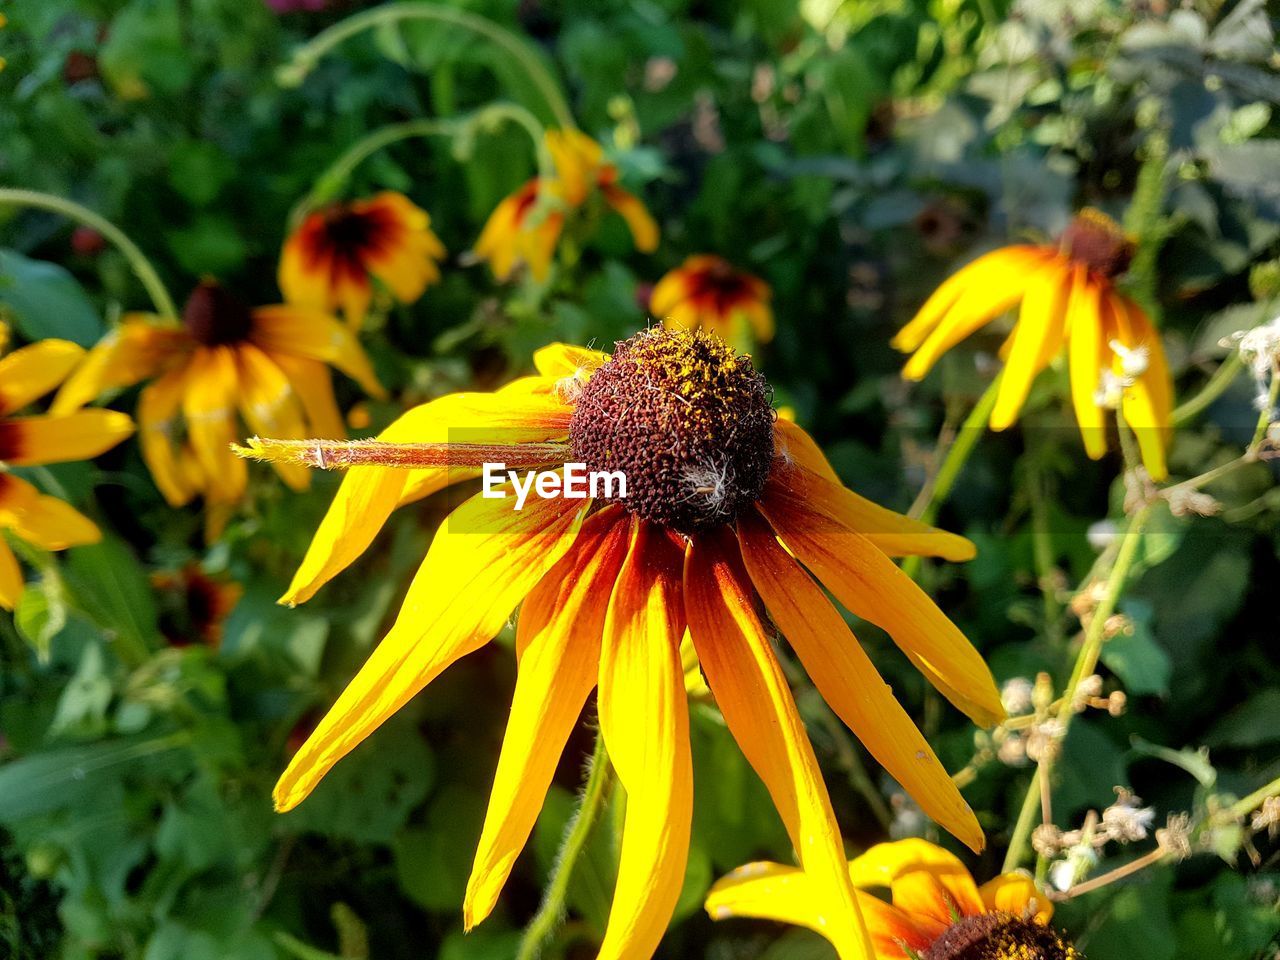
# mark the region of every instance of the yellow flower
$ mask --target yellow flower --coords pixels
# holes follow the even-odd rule
[[[906,553],[969,559],[973,544],[875,505],[843,487],[815,443],[798,426],[774,417],[768,383],[741,357],[711,335],[654,328],[619,344],[612,356],[565,345],[548,346],[534,357],[538,372],[493,393],[454,393],[409,411],[381,435],[382,444],[348,452],[401,466],[352,465],[283,601],[301,603],[365,551],[392,510],[481,472],[481,462],[502,459],[510,465],[584,464],[587,471],[622,471],[627,495],[597,487],[595,499],[531,498],[517,511],[511,498],[471,497],[438,530],[392,628],[289,765],[274,791],[278,810],[300,804],[330,768],[452,663],[493,639],[520,603],[517,633],[518,680],[489,808],[463,909],[468,928],[487,917],[533,826],[567,737],[594,688],[604,742],[628,798],[617,888],[600,958],[649,956],[659,942],[681,890],[689,840],[693,793],[682,639],[687,634],[727,725],[767,786],[809,873],[831,893],[830,935],[846,958],[868,958],[830,800],[760,612],[766,608],[831,706],[930,815],[975,850],[984,842],[976,820],[935,755],[877,673],[822,586],[854,613],[884,628],[940,691],[981,723],[993,723],[1004,714],[990,672],[965,637],[891,559]],[[455,446],[465,436],[484,447]]]
[[[979,887],[957,857],[924,840],[912,839],[877,845],[848,864],[848,870],[875,946],[875,960],[1082,960],[1081,954],[1048,925],[1053,913],[1051,901],[1039,891],[1031,877],[1021,872],[1005,874]],[[717,882],[708,895],[705,908],[713,918],[754,917],[804,926],[826,936],[823,898],[813,878],[793,867],[763,862],[748,864]],[[889,888],[892,898],[891,905],[866,892],[866,888]]]
[[[78,409],[105,392],[152,380],[140,393],[137,410],[142,454],[160,491],[171,506],[182,506],[202,494],[211,511],[211,533],[216,533],[230,506],[240,500],[247,486],[246,464],[232,453],[229,444],[243,433],[237,422],[237,410],[251,431],[284,437],[344,436],[343,420],[336,406],[328,364],[344,372],[374,396],[383,393],[367,358],[349,330],[333,317],[309,306],[277,305],[249,309],[217,283],[202,281],[184,306],[181,326],[165,324],[152,315],[130,314],[96,346],[59,392],[53,406],[55,413]],[[282,463],[276,470],[293,489],[305,489],[310,482],[307,470]]]
[[[60,500],[40,493],[35,487],[6,470],[10,467],[34,466],[93,458],[119,443],[135,431],[131,418],[124,414],[106,410],[80,411],[59,415],[11,416],[58,386],[82,360],[85,352],[73,343],[60,340],[46,340],[18,350],[0,359],[0,607],[13,610],[23,590],[24,580],[13,553],[5,539],[5,530],[29,543],[52,552],[99,541],[101,534],[91,520]]]
[[[1017,325],[1002,351],[1005,367],[989,426],[1000,431],[1014,424],[1035,378],[1066,346],[1073,404],[1087,454],[1095,460],[1106,454],[1107,445],[1104,406],[1112,393],[1137,436],[1144,465],[1155,480],[1167,476],[1165,452],[1170,436],[1173,389],[1160,337],[1141,308],[1115,287],[1114,280],[1127,269],[1134,248],[1119,226],[1098,211],[1086,209],[1077,216],[1055,246],[1014,245],[986,254],[944,282],[892,342],[897,349],[913,353],[902,372],[907,379],[921,380],[942,354],[994,318],[1021,302]]]
[[[582,208],[596,193],[626,221],[637,249],[648,253],[657,248],[658,226],[639,199],[618,185],[617,167],[604,162],[602,146],[577,130],[549,130],[544,137],[555,166],[555,177],[531,179],[499,203],[487,221],[473,250],[477,256],[488,261],[497,279],[506,280],[519,263],[526,264],[535,280],[544,281],[548,275],[550,262],[566,222],[566,213]]]
[[[774,336],[774,320],[770,302],[772,294],[768,285],[753,275],[736,270],[727,260],[713,255],[695,255],[686,259],[682,265],[663,276],[655,286],[650,299],[650,312],[670,329],[704,329],[732,342],[740,339],[742,329],[748,325],[757,341],[768,342]]]
[[[400,193],[387,191],[365,200],[336,204],[310,214],[285,242],[279,266],[279,285],[286,300],[332,313],[340,308],[349,324],[358,329],[365,318],[372,298],[374,278],[404,304],[414,303],[440,276],[438,264],[447,251],[430,228],[430,216]]]

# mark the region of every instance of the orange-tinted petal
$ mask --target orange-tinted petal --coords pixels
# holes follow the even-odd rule
[[[0,420],[0,461],[13,466],[31,466],[90,459],[115,446],[134,432],[134,423],[128,415],[110,410],[79,410],[68,414],[25,417]]]
[[[859,887],[890,886],[894,906],[922,925],[931,920],[939,933],[954,922],[955,916],[973,916],[985,912],[984,904],[970,873],[956,856],[934,844],[915,838],[876,845],[849,863],[849,868],[854,884]]]
[[[278,439],[306,439],[306,428],[301,404],[289,380],[279,366],[261,350],[250,343],[239,344],[236,350],[239,384],[238,402],[241,414],[251,430],[260,435]],[[310,471],[300,464],[273,462],[272,467],[293,490],[305,490],[310,484]]]
[[[979,823],[929,745],[862,650],[843,618],[799,564],[780,546],[767,524],[756,513],[748,513],[737,522],[743,558],[752,580],[772,618],[792,646],[819,692],[871,753],[931,817],[976,852],[985,844]]]
[[[691,539],[685,566],[685,599],[691,634],[707,681],[730,729],[751,766],[763,780],[781,816],[804,869],[813,879],[817,892],[816,909],[818,927],[835,946],[843,960],[871,960],[872,947],[853,894],[839,832],[817,762],[780,667],[754,609],[753,595],[732,535],[723,528]]]
[[[0,609],[13,610],[19,601],[25,588],[25,579],[17,560],[1,532],[0,534]]]
[[[519,673],[489,804],[464,903],[464,924],[469,929],[489,915],[507,878],[534,825],[566,741],[597,679],[602,631],[609,597],[626,552],[629,530],[620,507],[608,507],[587,520],[572,548],[541,580],[522,604],[518,625]]]
[[[1038,889],[1032,877],[1023,871],[1000,875],[979,887],[979,894],[987,912],[1000,912],[1022,917],[1030,912],[1032,918],[1041,923],[1047,923],[1051,920],[1054,910],[1052,901]]]
[[[195,353],[186,374],[182,407],[190,445],[206,481],[203,492],[208,500],[224,504],[236,503],[247,487],[246,463],[231,452],[231,444],[238,439],[235,411],[240,387],[234,347],[201,347]]]
[[[161,324],[149,315],[129,314],[93,348],[60,389],[51,408],[51,413],[62,414],[76,410],[108,391],[130,386],[157,374],[169,363],[175,361],[193,347],[193,341],[183,328]]]
[[[1055,265],[1031,272],[1023,295],[1021,307],[990,419],[991,430],[1005,430],[1014,423],[1029,393],[1033,381],[1062,346],[1073,270],[1065,266],[1060,268]]]
[[[661,940],[681,893],[687,859],[693,806],[693,781],[686,696],[679,647],[685,626],[681,584],[682,555],[662,529],[645,521],[634,520],[631,541],[608,607],[600,658],[599,701],[601,731],[627,800],[616,889],[598,960],[651,957]]]
[[[256,307],[253,311],[253,328],[250,339],[270,355],[287,354],[329,363],[353,379],[369,394],[377,398],[385,398],[385,391],[380,384],[366,355],[352,331],[329,315],[316,309],[292,305]]]
[[[1098,459],[1105,454],[1107,447],[1105,414],[1097,399],[1102,373],[1110,361],[1102,320],[1099,287],[1089,280],[1087,270],[1082,268],[1075,272],[1068,308],[1069,344],[1069,374],[1072,402],[1086,452],[1091,459]]]
[[[829,518],[773,486],[759,506],[782,542],[851,612],[883,628],[935,686],[960,709],[981,725],[995,725],[1005,716],[994,680],[982,657],[930,598],[876,546],[855,531],[833,530]]]
[[[56,551],[97,542],[101,539],[101,533],[93,522],[62,500],[41,493],[29,483],[9,474],[0,474],[0,530],[10,529],[22,539],[46,550]]]
[[[140,394],[138,408],[139,438],[142,455],[157,487],[170,506],[177,507],[185,505],[201,491],[204,485],[203,474],[193,454],[179,443],[181,436],[180,412],[186,388],[186,368],[177,368],[167,373],[143,389]]]

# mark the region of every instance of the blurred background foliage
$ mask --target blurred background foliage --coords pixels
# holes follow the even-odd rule
[[[535,170],[529,137],[517,128],[395,144],[360,167],[348,193],[400,189],[429,211],[451,254],[444,281],[413,306],[384,309],[365,343],[396,400],[360,408],[372,430],[406,406],[463,386],[492,387],[526,368],[531,349],[557,339],[607,345],[642,326],[651,283],[690,253],[718,252],[773,286],[778,336],[754,354],[785,403],[822,442],[850,487],[904,510],[929,474],[938,430],[961,419],[984,386],[999,339],[980,335],[921,386],[904,386],[888,338],[956,265],[1008,240],[1047,240],[1085,203],[1121,218],[1140,244],[1128,287],[1161,324],[1182,395],[1199,387],[1227,353],[1221,338],[1280,313],[1280,133],[1273,11],[1259,1],[929,0],[476,0],[459,4],[531,37],[565,88],[580,126],[604,143],[664,229],[657,255],[636,255],[620,222],[608,222],[548,286],[500,286],[464,255],[493,206]],[[274,816],[268,793],[285,760],[383,631],[446,503],[444,496],[397,516],[371,553],[301,610],[274,605],[332,494],[334,476],[298,496],[258,469],[250,503],[216,544],[202,544],[198,512],[166,509],[131,443],[97,461],[28,472],[97,518],[108,538],[45,563],[13,616],[0,618],[0,955],[22,958],[496,960],[511,957],[554,857],[591,738],[571,742],[536,834],[492,920],[464,938],[459,909],[514,684],[510,640],[465,659],[344,762],[296,813]],[[290,209],[345,147],[387,122],[458,114],[506,98],[552,119],[505,57],[459,31],[422,22],[380,29],[344,45],[294,88],[276,77],[298,43],[363,5],[312,0],[12,0],[0,39],[0,182],[72,197],[121,225],[149,253],[177,298],[211,274],[254,303],[277,302],[276,264]],[[1060,825],[1075,825],[1127,785],[1160,813],[1205,810],[1280,774],[1280,695],[1274,586],[1280,579],[1273,471],[1259,463],[1216,487],[1218,517],[1157,517],[1141,575],[1122,606],[1135,628],[1105,649],[1104,690],[1128,694],[1125,714],[1082,716],[1057,764],[1052,804]],[[1087,532],[1120,503],[1116,462],[1083,459],[1055,371],[1039,380],[1021,430],[984,437],[941,521],[980,543],[975,562],[925,569],[927,583],[1004,679],[1068,672],[1076,623],[1061,603],[1097,557]],[[1092,960],[1254,960],[1277,957],[1278,846],[1265,833],[1080,899],[1059,914]],[[700,904],[712,879],[750,858],[790,859],[781,823],[711,707],[695,709],[696,823],[685,892],[662,956],[802,960],[830,955],[814,936],[742,921],[713,926]],[[123,259],[96,235],[50,215],[2,213],[0,310],[22,340],[59,336],[89,345],[124,312],[146,304]],[[931,829],[809,692],[800,695],[850,848]],[[954,770],[993,746],[935,698],[872,626],[858,633]],[[1257,417],[1247,375],[1176,436],[1173,472],[1197,473],[1247,441]],[[571,888],[571,917],[552,956],[591,957],[608,911],[616,841],[599,829]],[[991,838],[977,875],[996,873],[1030,770],[987,757],[966,791]],[[243,594],[220,631],[207,629],[208,592],[236,582]]]

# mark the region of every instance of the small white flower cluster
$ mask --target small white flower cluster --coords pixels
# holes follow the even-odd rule
[[[1247,331],[1239,331],[1220,342],[1222,346],[1236,345],[1242,359],[1249,368],[1256,384],[1255,405],[1260,411],[1266,410],[1270,402],[1271,381],[1280,371],[1280,315],[1269,322]],[[1269,419],[1276,420],[1276,411],[1269,412]]]
[[[1141,344],[1130,347],[1114,339],[1109,342],[1109,347],[1120,361],[1120,372],[1116,373],[1112,368],[1102,370],[1098,386],[1094,395],[1094,405],[1104,409],[1118,409],[1122,401],[1125,389],[1132,386],[1138,378],[1148,370],[1150,362],[1150,347]]]
[[[1109,842],[1123,845],[1144,840],[1150,835],[1155,819],[1155,809],[1143,806],[1140,799],[1125,787],[1116,787],[1117,801],[1099,814],[1091,811],[1081,829],[1064,831],[1050,824],[1041,825],[1033,834],[1032,843],[1038,853],[1054,861],[1049,870],[1050,884],[1063,893],[1083,880],[1097,864],[1102,850]]]

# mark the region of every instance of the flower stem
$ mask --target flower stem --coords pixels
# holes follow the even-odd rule
[[[1268,429],[1271,425],[1277,403],[1280,398],[1280,370],[1274,363],[1271,373],[1269,389],[1265,399],[1265,404],[1260,412],[1255,431],[1249,446],[1249,451],[1256,451],[1267,434]]]
[[[424,2],[402,2],[383,5],[351,16],[323,31],[295,52],[291,62],[278,71],[278,81],[285,86],[298,86],[322,58],[347,39],[370,28],[405,20],[433,20],[468,30],[490,41],[522,67],[560,125],[566,129],[576,126],[566,100],[555,79],[528,42],[513,32],[482,16],[443,5]]]
[[[603,736],[598,730],[594,749],[590,762],[587,780],[577,809],[566,827],[565,836],[545,893],[537,912],[526,928],[516,955],[516,960],[535,960],[560,924],[564,914],[569,886],[576,864],[584,849],[607,796],[607,787],[611,779],[610,766]]]
[[[1230,387],[1243,367],[1243,362],[1237,350],[1233,350],[1224,360],[1199,393],[1189,399],[1174,409],[1171,415],[1171,424],[1176,427],[1187,423],[1215,401]]]
[[[983,434],[998,394],[1002,376],[998,375],[981,396],[960,427],[931,483],[927,484],[909,511],[909,515],[931,525],[951,491],[978,440]],[[922,557],[912,556],[904,559],[903,570],[913,579],[922,565]]]
[[[87,208],[71,200],[37,191],[0,187],[0,205],[11,205],[41,209],[60,214],[95,230],[120,250],[150,298],[158,314],[167,319],[176,320],[179,315],[172,299],[154,267],[138,246],[116,226]]]
[[[1097,665],[1105,638],[1105,624],[1113,613],[1138,553],[1138,548],[1142,541],[1142,532],[1153,510],[1152,503],[1140,508],[1130,519],[1121,535],[1120,546],[1099,603],[1090,616],[1084,639],[1059,705],[1057,719],[1060,724],[1060,740],[1065,739],[1075,712],[1076,692],[1083,679],[1093,673]],[[1033,775],[1011,838],[1002,871],[1008,873],[1020,865],[1026,853],[1036,813],[1041,809],[1041,794],[1045,787],[1043,771],[1038,767]]]
[[[342,153],[316,181],[312,189],[291,211],[289,219],[291,228],[295,228],[310,211],[331,201],[341,192],[354,170],[367,158],[383,148],[404,140],[421,137],[442,136],[455,137],[472,135],[479,130],[492,130],[505,121],[513,122],[524,128],[533,140],[540,174],[546,176],[550,171],[552,161],[543,141],[544,126],[528,111],[514,103],[499,102],[489,105],[465,117],[444,119],[428,118],[385,126],[366,135]]]
[[[1269,798],[1273,796],[1280,796],[1280,778],[1277,778],[1261,788],[1238,801],[1229,808],[1228,812],[1232,818],[1242,817],[1251,812]]]

